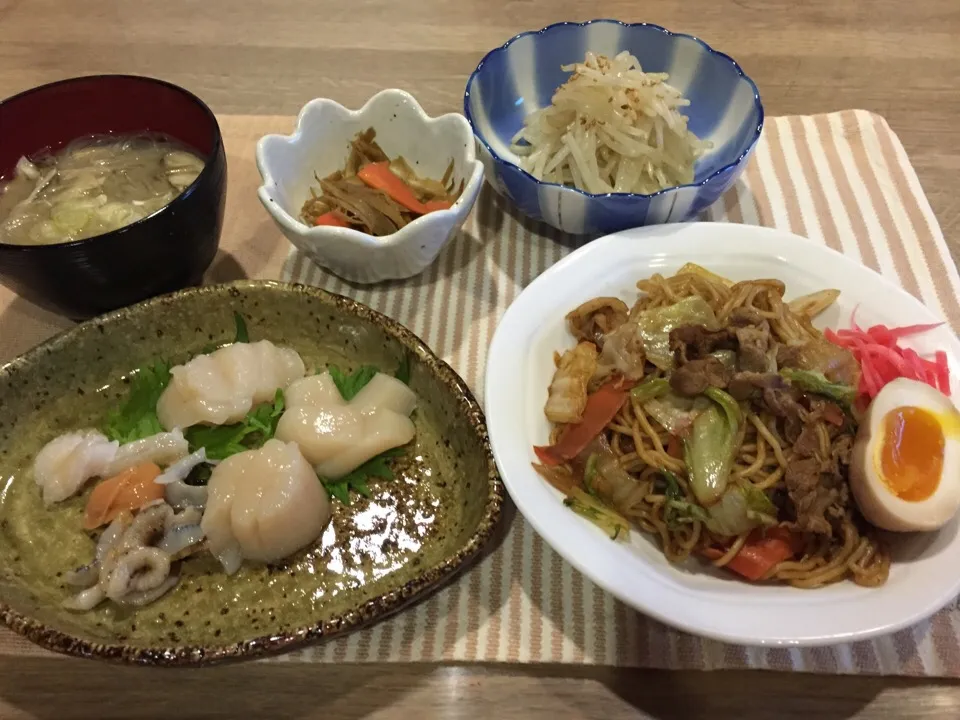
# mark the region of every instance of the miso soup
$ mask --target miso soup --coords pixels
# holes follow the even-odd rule
[[[96,236],[125,227],[156,212],[171,202],[194,182],[204,167],[205,161],[191,149],[166,137],[151,135],[128,136],[92,136],[79,139],[54,152],[43,152],[31,158],[22,157],[9,181],[0,181],[0,243],[30,245],[66,243]]]

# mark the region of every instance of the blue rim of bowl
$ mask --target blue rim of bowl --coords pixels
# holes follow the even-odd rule
[[[483,145],[496,163],[514,168],[526,178],[540,186],[555,187],[563,191],[573,192],[588,198],[637,198],[652,199],[685,188],[702,188],[722,174],[740,165],[750,154],[760,139],[765,119],[765,113],[757,85],[742,69],[732,57],[715,49],[699,38],[689,34],[673,32],[659,25],[644,22],[628,23],[613,19],[597,19],[578,23],[567,21],[557,22],[538,30],[519,33],[500,46],[488,51],[468,79],[464,95],[464,114],[470,125],[475,138]],[[690,39],[701,45],[708,53],[729,62],[741,78],[748,82],[753,91],[753,97],[759,116],[753,138],[741,154],[734,160],[715,171],[701,181],[667,188],[651,194],[631,193],[605,193],[595,194],[570,186],[540,180],[516,164],[500,156],[478,132],[469,107],[470,91],[475,79],[489,58],[500,52],[505,52],[510,45],[522,38],[533,35],[544,35],[559,27],[585,27],[594,24],[614,24],[627,28],[642,27],[651,29],[672,37]]]
[[[58,86],[84,81],[115,79],[130,79],[165,86],[180,93],[199,106],[212,123],[214,139],[211,150],[198,177],[174,199],[156,211],[130,224],[102,234],[71,241],[37,245],[23,245],[0,242],[0,247],[5,252],[32,253],[36,254],[57,252],[66,247],[73,248],[84,248],[106,238],[115,237],[131,228],[140,227],[175,205],[178,206],[191,195],[204,177],[208,176],[212,169],[213,161],[224,147],[221,128],[214,112],[199,96],[183,87],[162,79],[151,76],[119,73],[103,73],[101,74],[74,76],[30,88],[5,98],[0,98],[0,105],[11,103],[31,94],[47,91]]]

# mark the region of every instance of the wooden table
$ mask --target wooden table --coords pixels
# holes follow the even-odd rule
[[[955,256],[960,258],[960,201],[955,186],[960,176],[960,44],[960,4],[955,0],[662,0],[658,2],[549,0],[165,0],[156,3],[125,0],[0,0],[0,97],[67,76],[111,72],[139,73],[164,77],[201,95],[217,113],[290,115],[313,97],[327,96],[355,107],[384,86],[409,89],[431,113],[460,109],[465,79],[485,52],[520,31],[562,20],[584,20],[599,16],[657,23],[699,36],[735,57],[758,84],[769,114],[806,114],[859,106],[884,115],[902,139]],[[957,717],[960,713],[960,685],[952,682],[746,673],[675,673],[573,667],[372,665],[352,666],[245,665],[186,673],[145,671],[66,660],[1,658],[0,663],[0,718],[141,718],[154,717],[389,718],[416,717],[577,718],[858,718]]]

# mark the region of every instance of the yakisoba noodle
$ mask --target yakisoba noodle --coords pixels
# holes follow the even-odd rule
[[[663,470],[673,473],[687,502],[696,505],[698,501],[690,485],[683,453],[670,452],[674,437],[644,408],[644,404],[631,395],[603,433],[618,461],[636,483],[632,490],[618,501],[616,510],[641,530],[657,538],[666,557],[677,564],[694,555],[720,568],[730,562],[747,542],[749,532],[732,537],[712,534],[703,520],[693,518],[681,524],[666,521],[667,498],[663,489]],[[738,308],[757,314],[769,324],[771,338],[781,345],[796,345],[823,338],[811,320],[835,300],[837,293],[828,290],[789,303],[783,302],[784,284],[774,280],[759,280],[734,284],[699,268],[669,277],[655,275],[637,284],[643,295],[629,313],[632,319],[648,309],[670,306],[693,295],[705,299],[723,325]],[[829,512],[834,529],[831,535],[794,531],[803,545],[792,559],[776,564],[758,580],[789,584],[800,588],[815,588],[847,579],[864,586],[879,586],[886,581],[891,559],[872,528],[861,519],[849,492]],[[784,495],[786,469],[799,458],[786,437],[785,420],[768,411],[761,403],[741,403],[744,419],[739,425],[736,452],[728,482],[764,491],[769,496]],[[832,452],[843,454],[853,444],[855,427],[852,422],[841,432],[831,431],[822,418],[813,426],[820,456],[829,458]],[[645,380],[664,373],[647,362]],[[778,523],[790,527],[789,519],[778,509]],[[560,427],[552,434],[555,442]]]

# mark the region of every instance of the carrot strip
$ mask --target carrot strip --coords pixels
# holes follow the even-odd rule
[[[445,210],[453,207],[451,202],[444,200],[430,200],[423,204],[426,212],[431,212],[439,210]]]
[[[350,224],[335,211],[331,211],[317,217],[314,221],[314,226],[323,226],[350,227]]]
[[[751,581],[757,581],[763,577],[776,565],[793,557],[798,550],[799,538],[785,528],[775,527],[768,530],[762,535],[750,538],[733,559],[724,566]]]
[[[425,214],[429,212],[427,208],[416,196],[411,188],[398,176],[390,170],[388,161],[366,164],[357,172],[357,176],[366,184],[371,187],[382,191],[403,207],[417,214]]]
[[[534,452],[544,465],[553,466],[574,458],[582,452],[590,442],[600,434],[606,426],[615,417],[626,400],[630,388],[621,381],[610,381],[588,396],[581,422],[567,425],[554,445],[534,447]]]
[[[683,444],[679,437],[670,434],[666,450],[669,456],[679,459],[683,459]]]

